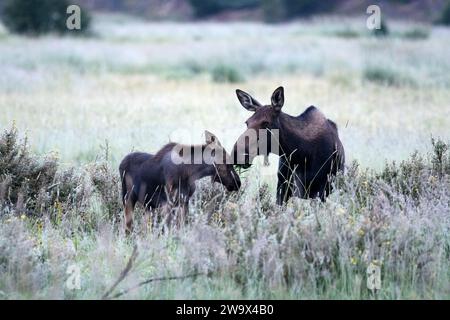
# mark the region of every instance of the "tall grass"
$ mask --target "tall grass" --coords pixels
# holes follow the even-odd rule
[[[293,200],[283,207],[274,206],[274,194],[270,186],[260,181],[257,176],[247,176],[241,192],[229,195],[219,186],[202,180],[189,211],[192,220],[188,226],[161,234],[153,230],[151,219],[141,211],[137,215],[136,228],[130,237],[124,235],[118,197],[101,197],[101,190],[106,186],[113,196],[118,188],[115,171],[104,165],[103,170],[86,171],[85,183],[93,192],[87,200],[90,204],[83,213],[76,202],[59,210],[57,202],[45,212],[38,212],[36,207],[25,208],[36,214],[27,215],[7,196],[16,189],[10,185],[3,194],[0,227],[0,290],[3,298],[100,298],[122,271],[135,244],[139,250],[134,267],[118,289],[126,289],[147,278],[202,273],[194,278],[150,284],[127,293],[123,298],[364,298],[450,298],[450,210],[449,206],[450,156],[447,142],[434,140],[430,153],[423,155],[416,154],[399,164],[390,163],[381,171],[363,170],[355,161],[336,181],[336,190],[325,203],[313,200]],[[366,287],[366,269],[371,264],[381,267],[382,288],[374,293]],[[67,267],[74,264],[81,268],[82,286],[80,290],[69,290],[66,285]],[[24,197],[25,204],[27,199],[42,191],[37,187]],[[15,133],[10,131],[3,133],[2,149],[7,138]],[[9,147],[18,151],[22,149],[21,144],[13,144]],[[8,158],[10,154],[1,152],[0,159]],[[10,169],[1,175],[3,183]],[[106,214],[105,208],[110,208],[112,215]],[[54,210],[60,214],[50,214]]]
[[[95,158],[98,146],[106,139],[112,141],[111,154],[115,165],[129,149],[154,150],[167,141],[172,132],[181,127],[192,131],[192,136],[199,137],[205,127],[214,132],[223,132],[225,142],[229,148],[241,132],[243,123],[248,115],[238,104],[233,91],[238,87],[257,93],[261,100],[268,102],[270,92],[280,84],[286,88],[286,112],[297,115],[313,103],[338,124],[350,157],[357,159],[362,165],[380,168],[384,160],[380,153],[392,160],[401,160],[415,149],[423,151],[430,134],[445,135],[449,122],[441,113],[448,106],[450,77],[448,30],[431,27],[429,37],[420,41],[394,35],[380,39],[368,36],[366,26],[359,20],[318,19],[274,26],[251,23],[218,24],[214,23],[186,24],[152,23],[128,17],[98,16],[94,21],[95,38],[80,38],[47,36],[37,39],[20,38],[3,32],[0,43],[0,125],[4,128],[16,119],[19,130],[28,130],[34,150],[42,153],[56,148],[63,162],[89,162]],[[391,22],[392,32],[400,35],[417,27]]]
[[[409,25],[389,23],[390,36],[377,39],[370,37],[362,21],[323,18],[280,25],[245,23],[158,24],[123,16],[98,16],[94,21],[92,38],[58,38],[52,35],[36,39],[15,37],[0,29],[0,128],[4,132],[0,140],[0,298],[100,298],[119,276],[137,244],[138,256],[133,268],[117,289],[126,289],[147,278],[203,273],[195,278],[148,284],[126,294],[126,298],[449,298],[449,200],[448,117],[443,116],[450,102],[450,73],[448,31],[434,26],[426,37]],[[228,150],[245,128],[244,121],[251,115],[239,105],[233,90],[240,88],[250,92],[262,103],[269,103],[272,90],[281,84],[286,88],[285,112],[296,116],[312,103],[338,124],[349,165],[347,172],[336,180],[336,190],[325,203],[295,199],[282,208],[274,206],[277,162],[273,156],[269,168],[255,167],[242,175],[242,191],[231,195],[205,181],[201,181],[190,207],[191,222],[187,227],[162,234],[155,232],[149,215],[137,210],[136,229],[131,237],[124,236],[116,166],[123,156],[131,150],[154,151],[170,140],[196,144],[205,128],[217,133]],[[366,268],[372,263],[382,267],[382,289],[375,294],[366,289]],[[74,265],[81,269],[81,290],[70,290],[66,285],[68,267]],[[430,135],[442,137],[429,145]],[[18,129],[7,129],[14,120]]]

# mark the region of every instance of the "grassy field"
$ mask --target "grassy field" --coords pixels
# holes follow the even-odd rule
[[[155,24],[127,16],[96,16],[93,36],[27,38],[10,35],[0,27],[0,129],[9,130],[15,123],[20,139],[26,136],[31,150],[25,157],[10,156],[20,142],[13,143],[14,129],[1,139],[0,197],[3,207],[0,222],[0,298],[41,298],[72,299],[99,298],[121,273],[136,243],[139,253],[132,270],[118,288],[123,289],[148,278],[201,272],[209,275],[182,280],[156,282],[127,293],[121,298],[293,298],[297,299],[338,298],[349,299],[450,298],[450,205],[449,186],[450,160],[444,144],[450,140],[450,29],[394,22],[390,37],[374,38],[365,28],[365,19],[319,18],[309,22],[272,25],[237,23]],[[123,234],[118,194],[118,162],[131,150],[155,151],[170,140],[200,144],[205,128],[216,134],[229,150],[243,129],[250,114],[240,106],[234,92],[237,87],[252,93],[259,101],[268,103],[273,90],[280,85],[285,86],[285,113],[299,114],[310,105],[315,105],[338,124],[349,168],[338,181],[338,189],[325,204],[314,201],[293,201],[283,208],[274,207],[277,158],[272,155],[270,167],[254,166],[242,176],[244,186],[238,194],[230,195],[204,181],[191,206],[192,221],[188,227],[162,235],[153,232],[148,217],[138,213],[137,229],[130,239]],[[381,267],[383,288],[373,295],[366,287],[366,270],[370,263]],[[69,290],[65,284],[69,265],[81,267],[81,290]],[[49,175],[48,185],[30,184],[36,172],[56,171]],[[8,178],[23,177],[22,185],[12,183]],[[431,137],[441,138],[441,144],[431,145]],[[57,182],[57,188],[46,189]]]

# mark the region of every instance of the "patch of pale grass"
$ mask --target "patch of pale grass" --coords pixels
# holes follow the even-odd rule
[[[306,76],[258,76],[245,83],[228,84],[214,83],[205,78],[197,78],[189,80],[162,80],[155,76],[133,75],[78,76],[65,74],[65,81],[27,92],[13,92],[0,95],[0,103],[3,111],[0,115],[0,124],[5,127],[16,121],[18,128],[27,133],[38,152],[57,150],[64,161],[75,161],[91,160],[100,153],[100,146],[108,139],[113,161],[116,165],[129,150],[155,151],[171,139],[186,143],[202,143],[204,128],[218,135],[229,150],[237,138],[245,129],[244,121],[251,115],[240,106],[233,91],[237,88],[249,91],[263,103],[268,103],[272,92],[277,85],[284,85],[286,92],[285,112],[294,115],[300,114],[308,105],[315,105],[337,123],[349,160],[357,159],[364,165],[379,168],[386,160],[401,160],[416,149],[423,150],[431,135],[448,137],[449,118],[444,116],[450,97],[448,90],[437,88],[383,87],[353,80],[346,84],[336,84],[331,77],[323,79]]]

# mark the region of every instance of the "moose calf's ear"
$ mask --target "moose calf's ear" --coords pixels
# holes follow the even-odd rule
[[[205,131],[205,140],[206,144],[213,144],[221,147],[221,144],[217,137],[212,133],[206,130]]]
[[[274,109],[274,110],[279,112],[283,106],[284,102],[284,88],[281,86],[280,85],[273,93],[271,99],[271,104]]]
[[[256,111],[257,108],[261,106],[261,104],[253,98],[247,93],[239,89],[237,89],[236,92],[238,98],[242,106],[246,109],[250,111]]]
[[[205,131],[205,140],[206,144],[216,143],[217,139],[217,137],[212,133],[206,130]]]

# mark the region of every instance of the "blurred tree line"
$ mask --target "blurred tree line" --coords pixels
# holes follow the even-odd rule
[[[250,8],[261,8],[266,22],[277,22],[299,16],[305,16],[321,12],[325,12],[331,10],[333,7],[335,2],[331,2],[310,0],[205,0],[189,0],[190,3],[194,10],[195,15],[198,17],[203,17],[223,11]]]
[[[51,32],[60,33],[66,33],[70,32],[77,33],[86,33],[89,29],[89,25],[92,17],[86,9],[81,8],[80,17],[80,30],[71,30],[66,26],[66,22],[70,14],[67,13],[67,8],[72,4],[77,4],[77,2],[72,0],[2,0],[0,7],[1,13],[0,17],[6,28],[15,33],[34,35],[38,35]]]
[[[384,8],[388,8],[405,6],[414,7],[416,11],[425,10],[435,11],[439,12],[437,20],[432,19],[438,23],[450,25],[450,0],[436,0],[427,2],[418,0],[392,0],[388,1],[338,0],[331,1],[303,0],[188,0],[193,8],[195,16],[200,17],[204,17],[222,12],[228,10],[235,10],[249,8],[261,9],[263,18],[267,22],[279,22],[299,17],[306,17],[311,15],[328,13],[332,12],[340,5],[347,5],[359,8],[363,10],[370,4],[377,4]]]
[[[450,0],[379,0],[375,1],[367,0],[335,0],[331,1],[309,0],[77,0],[94,10],[105,10],[135,14],[158,20],[189,20],[195,18],[206,18],[226,12],[227,18],[236,16],[240,19],[247,16],[259,18],[267,22],[280,22],[298,17],[304,17],[317,14],[326,14],[344,7],[344,10],[364,12],[369,4],[378,4],[385,10],[403,8],[396,11],[398,15],[403,15],[407,12],[412,13],[412,19],[416,18],[416,13],[420,13],[428,19],[434,21],[437,17],[440,22],[449,21],[444,9]],[[249,15],[234,14],[245,10]]]
[[[273,22],[285,20],[297,16],[303,16],[331,10],[335,3],[349,1],[347,0],[324,1],[310,0],[80,0],[92,9],[113,11],[144,15],[148,17],[164,17],[184,18],[188,17],[195,18],[203,18],[218,14],[225,11],[237,11],[245,9],[255,9],[261,11],[263,17],[266,21]],[[172,10],[172,13],[167,12]]]
[[[89,30],[91,16],[88,10],[111,11],[140,15],[155,19],[185,20],[192,18],[204,18],[216,15],[226,11],[231,13],[243,10],[255,11],[264,21],[272,23],[280,22],[300,17],[333,12],[340,5],[344,5],[353,0],[318,1],[314,0],[0,0],[0,16],[4,25],[12,32],[37,35],[49,32],[66,33],[70,31],[66,26],[67,15],[66,10],[69,5],[76,4],[82,8],[81,29],[74,33],[84,33]],[[450,0],[437,0],[430,8],[439,12],[438,23],[450,25]],[[388,4],[407,5],[414,5],[418,8],[419,0],[393,0]],[[361,5],[365,7],[362,0]]]

